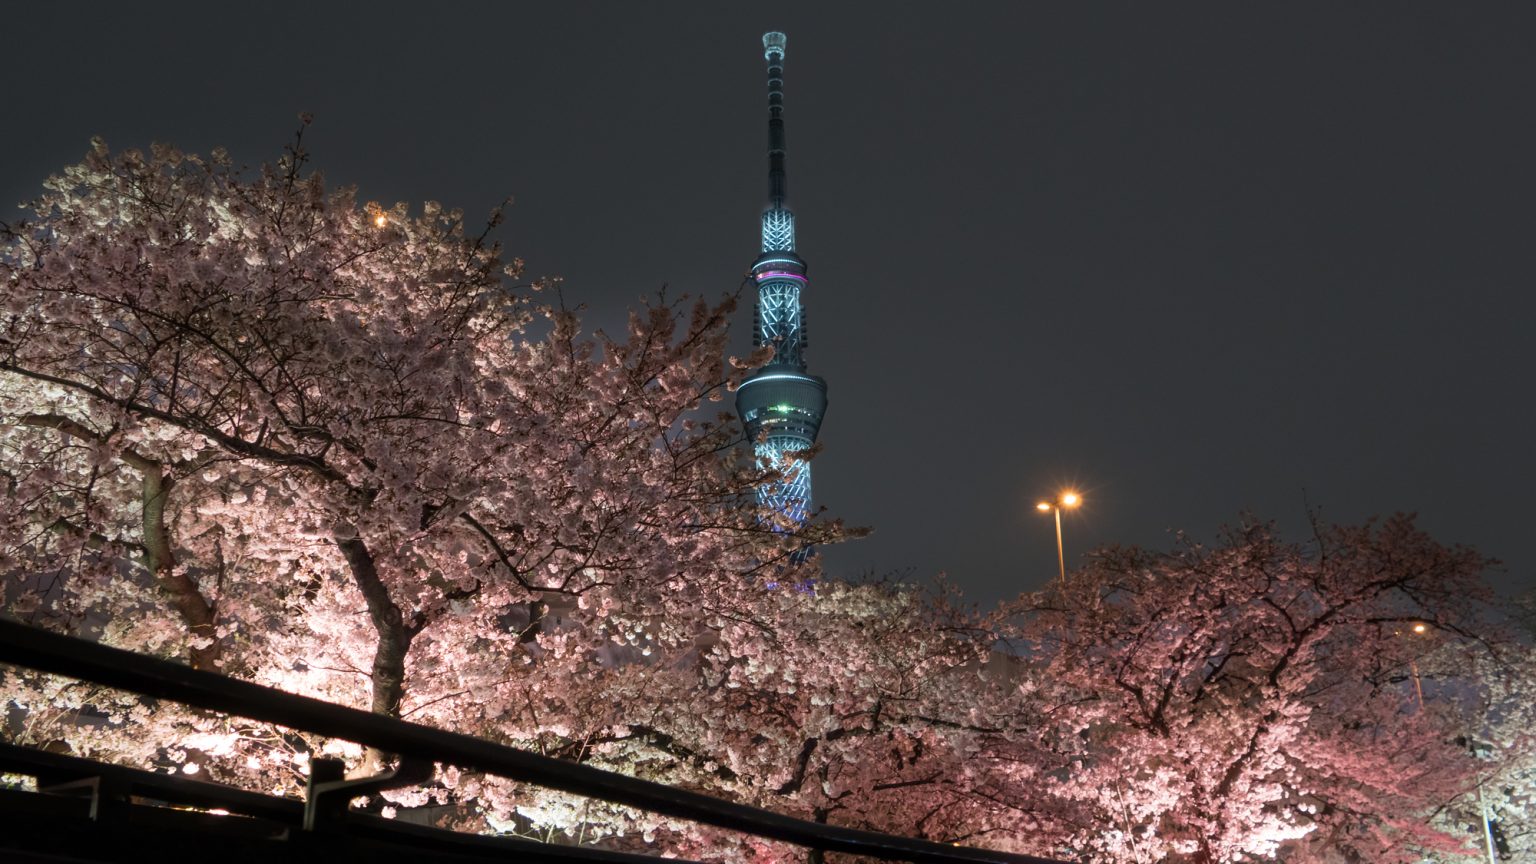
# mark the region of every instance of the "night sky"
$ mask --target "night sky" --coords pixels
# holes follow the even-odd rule
[[[26,4],[7,9],[0,50],[7,73],[0,127],[0,201],[22,202],[101,134],[117,149],[161,140],[201,152],[220,144],[248,163],[276,158],[304,110],[317,115],[305,141],[331,183],[356,184],[364,201],[441,201],[478,217],[507,195],[516,199],[501,237],[534,276],[563,276],[567,299],[587,304],[594,325],[618,326],[627,307],[659,288],[713,296],[736,287],[755,256],[766,182],[763,30],[785,30],[789,191],[809,272],[809,369],[829,379],[831,402],[814,476],[818,503],[875,535],[824,554],[834,574],[946,572],[980,603],[1042,585],[1056,570],[1053,529],[1032,503],[1064,483],[1079,486],[1088,503],[1065,524],[1069,565],[1096,544],[1169,545],[1174,529],[1207,539],[1246,510],[1301,533],[1309,503],[1333,522],[1409,510],[1441,541],[1466,543],[1507,562],[1496,578],[1507,591],[1536,586],[1531,537],[1536,416],[1529,376],[1536,367],[1536,111],[1536,8],[1528,4],[1334,3],[804,4],[375,4]],[[752,313],[743,305],[737,333],[745,352]]]

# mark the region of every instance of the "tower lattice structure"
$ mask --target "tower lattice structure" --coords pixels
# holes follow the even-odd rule
[[[751,271],[757,287],[754,327],[754,346],[772,345],[774,357],[745,380],[736,395],[737,410],[758,457],[782,471],[782,480],[759,487],[759,503],[800,523],[812,510],[811,465],[795,455],[813,446],[828,404],[826,380],[807,372],[805,353],[807,342],[802,296],[807,286],[807,264],[796,252],[795,218],[787,203],[785,156],[783,73],[786,39],[784,33],[770,32],[763,37],[768,76],[769,138],[769,201],[761,220],[762,247]]]

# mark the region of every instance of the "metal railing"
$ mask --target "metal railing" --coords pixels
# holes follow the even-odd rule
[[[67,637],[0,619],[0,662],[227,714],[348,741],[399,755],[402,766],[391,776],[344,782],[334,764],[332,776],[311,776],[309,801],[305,804],[305,823],[312,828],[316,819],[339,815],[351,798],[384,788],[421,782],[429,777],[432,763],[440,763],[807,848],[919,864],[1063,864],[1050,859],[933,842],[813,822],[474,738],[277,690],[83,640]],[[600,851],[550,847],[591,854],[591,860],[652,859]],[[130,776],[148,773],[106,766]]]

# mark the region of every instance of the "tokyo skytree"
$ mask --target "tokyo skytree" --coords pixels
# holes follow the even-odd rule
[[[758,290],[754,324],[754,347],[768,345],[775,349],[774,357],[742,383],[736,397],[737,412],[759,457],[785,473],[782,480],[759,487],[759,503],[800,523],[813,511],[810,462],[793,458],[791,454],[810,448],[815,442],[827,405],[827,385],[823,378],[808,373],[804,356],[807,345],[805,317],[800,300],[807,285],[805,261],[796,254],[795,218],[788,206],[786,191],[783,76],[786,35],[772,31],[763,36],[768,82],[768,116],[769,200],[761,220],[761,252],[750,270]]]

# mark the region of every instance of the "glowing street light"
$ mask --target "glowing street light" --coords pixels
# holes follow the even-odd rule
[[[388,225],[388,217],[381,213],[375,217],[374,222],[377,227],[382,228]]]
[[[1414,686],[1417,704],[1420,711],[1424,711],[1424,697],[1421,678],[1415,657],[1410,656],[1409,665]],[[1412,633],[1419,635],[1425,634],[1428,630],[1428,626],[1423,622],[1415,622],[1411,628]],[[1394,631],[1394,635],[1401,635],[1401,631]]]
[[[1061,584],[1065,586],[1065,576],[1064,553],[1061,518],[1061,510],[1075,508],[1081,504],[1081,496],[1073,490],[1063,490],[1054,501],[1044,500],[1037,503],[1037,510],[1043,513],[1054,512],[1058,554],[1059,574]]]

